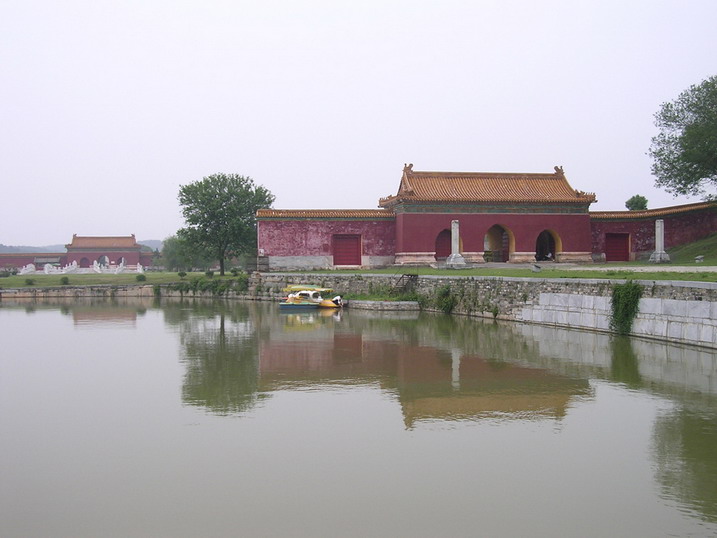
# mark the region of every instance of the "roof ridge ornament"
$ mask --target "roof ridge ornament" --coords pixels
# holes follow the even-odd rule
[[[403,171],[405,173],[403,174],[412,173],[413,163],[407,164],[405,162],[404,167]]]
[[[555,166],[554,169],[556,174],[560,176],[565,176],[562,166]]]

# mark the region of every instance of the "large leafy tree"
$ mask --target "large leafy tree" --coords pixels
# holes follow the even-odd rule
[[[175,235],[164,239],[161,255],[161,261],[166,270],[191,270],[195,268],[208,268],[211,264],[213,260],[205,253],[200,249],[195,246],[191,245],[185,240]]]
[[[676,195],[705,195],[708,188],[717,186],[717,76],[713,76],[697,85],[692,86],[680,94],[675,101],[664,103],[655,115],[655,124],[661,131],[653,138],[649,153],[653,160],[652,171],[656,178],[656,186],[662,187]]]
[[[233,174],[214,174],[203,179],[180,187],[179,199],[186,226],[177,232],[178,237],[202,252],[207,252],[219,262],[221,275],[225,274],[225,260],[230,257],[249,252],[256,248],[256,213],[258,209],[271,207],[275,197],[271,192],[262,186],[257,186],[251,178]]]
[[[648,199],[641,195],[637,194],[627,200],[625,203],[626,208],[631,211],[640,210],[647,210]]]

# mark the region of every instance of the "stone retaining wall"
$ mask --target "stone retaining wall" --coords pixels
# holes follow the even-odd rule
[[[503,277],[420,276],[416,290],[419,295],[434,297],[439,289],[448,287],[455,300],[454,314],[493,318],[551,326],[610,332],[612,286],[625,280],[589,279],[551,279]],[[643,286],[643,294],[632,330],[632,335],[717,348],[717,283],[674,281],[635,281]],[[270,273],[253,276],[251,285],[263,291],[281,289],[284,285],[310,282],[337,290],[359,294],[378,289],[391,289],[397,282],[401,275],[291,274]],[[435,306],[427,306],[428,310],[438,310]]]
[[[439,310],[433,300],[439,291],[447,292],[454,302],[453,313],[559,327],[584,329],[603,332],[610,332],[611,298],[613,285],[624,280],[578,279],[551,279],[498,277],[420,276],[417,281],[416,293],[425,299],[420,302],[427,310]],[[717,283],[670,281],[635,281],[643,285],[643,294],[633,326],[633,335],[717,348]],[[284,295],[283,288],[290,284],[310,283],[330,288],[344,294],[361,294],[392,289],[401,275],[363,275],[341,274],[255,273],[251,275],[249,291],[243,293],[229,292],[224,298],[275,301]],[[134,296],[211,297],[211,293],[181,293],[166,286],[136,285],[132,286],[90,286],[0,290],[0,298],[99,297],[129,297]],[[416,308],[418,304],[410,301],[399,303],[374,302],[370,305],[357,301],[349,301],[357,308],[404,310]]]

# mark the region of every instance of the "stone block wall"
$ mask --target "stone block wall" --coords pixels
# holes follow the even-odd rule
[[[435,297],[439,289],[447,287],[455,300],[454,314],[491,318],[549,326],[610,332],[612,286],[624,280],[582,279],[548,279],[500,277],[419,276],[417,294],[427,297]],[[671,281],[636,281],[643,286],[643,295],[633,327],[632,335],[717,348],[717,283]],[[401,275],[373,275],[319,274],[308,275],[271,273],[254,276],[262,290],[279,290],[287,284],[310,283],[333,288],[338,293],[368,293],[372,289],[393,287]]]
[[[613,284],[625,282],[621,280],[575,279],[549,279],[498,277],[420,276],[417,283],[416,292],[427,300],[421,301],[426,309],[438,311],[433,300],[441,289],[448,290],[454,302],[453,314],[504,320],[548,327],[582,329],[604,333],[610,333],[611,299]],[[671,341],[717,349],[717,283],[662,281],[636,281],[644,287],[632,332],[634,336]],[[285,295],[283,288],[290,284],[311,284],[331,288],[338,294],[361,294],[392,288],[401,276],[388,274],[377,275],[320,273],[257,273],[251,274],[249,292],[224,294],[224,299],[265,300],[274,302]],[[211,298],[211,293],[183,294],[163,286],[142,285],[138,286],[93,286],[0,290],[0,298],[34,298],[63,297],[69,299],[82,297],[189,296]],[[400,308],[415,308],[417,303],[407,303]]]

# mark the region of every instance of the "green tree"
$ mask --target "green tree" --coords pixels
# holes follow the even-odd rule
[[[646,210],[647,208],[648,200],[643,196],[636,194],[627,200],[625,203],[626,208],[631,211],[640,210]]]
[[[180,187],[179,200],[187,227],[178,230],[177,236],[199,251],[209,253],[213,259],[219,261],[221,275],[225,275],[225,259],[256,249],[256,213],[258,209],[271,207],[275,197],[265,187],[256,185],[251,178],[233,174],[214,174],[203,179]]]
[[[166,270],[191,270],[195,268],[199,268],[206,269],[211,263],[211,258],[199,248],[191,245],[185,240],[174,235],[165,239],[163,243],[161,255],[161,263]]]
[[[706,195],[706,188],[717,186],[717,76],[713,76],[697,85],[693,85],[679,95],[676,100],[662,104],[661,108],[655,115],[655,124],[661,131],[653,138],[649,153],[653,160],[652,172],[656,177],[656,185],[676,195]]]

